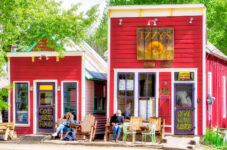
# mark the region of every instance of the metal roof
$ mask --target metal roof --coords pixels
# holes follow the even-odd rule
[[[227,61],[227,56],[222,52],[218,49],[212,44],[208,41],[207,40],[206,52],[217,57],[226,61]]]
[[[84,41],[79,45],[76,45],[72,40],[68,40],[70,41],[63,47],[66,51],[81,51],[85,52],[84,60],[85,70],[85,76],[87,80],[107,80],[107,64],[99,54],[93,49]]]

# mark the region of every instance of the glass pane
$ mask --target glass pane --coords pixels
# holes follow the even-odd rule
[[[16,102],[22,102],[27,103],[28,95],[28,84],[26,83],[16,83],[15,87],[16,89]]]
[[[77,110],[76,106],[77,108],[76,104],[65,104],[64,111],[67,112],[71,112],[74,116],[74,120],[76,120],[76,119],[77,115],[76,117],[77,111]]]
[[[121,96],[125,96],[125,83],[126,85],[125,81],[126,77],[125,74],[119,74],[118,77],[119,82],[118,80],[119,84],[118,82],[118,95]]]
[[[64,83],[64,102],[67,103],[69,102],[76,103],[76,83]]]
[[[125,105],[118,105],[118,109],[121,110],[123,116],[125,116]]]
[[[16,122],[18,122],[23,123],[21,122],[26,123],[28,122],[28,104],[26,103],[16,103]]]
[[[140,73],[139,76],[139,96],[142,97],[146,97],[147,96],[146,93],[146,79],[147,75],[144,73]]]
[[[147,80],[148,84],[148,97],[154,97],[155,95],[155,74],[148,74],[148,82]]]
[[[127,96],[134,96],[134,74],[127,74]]]
[[[192,105],[192,85],[188,85],[184,84],[186,85],[176,85],[176,104],[179,108],[179,106],[184,106],[191,107]]]
[[[103,98],[102,105],[102,110],[105,111],[106,109],[106,98]]]
[[[134,115],[134,99],[132,98],[128,98],[127,100],[127,104],[125,112],[125,117],[126,119],[130,119],[130,117]]]
[[[119,105],[121,105],[125,104],[125,98],[119,98],[118,101]]]
[[[41,106],[52,106],[53,104],[53,92],[41,92],[39,93],[39,97],[40,101],[39,99],[40,105]]]

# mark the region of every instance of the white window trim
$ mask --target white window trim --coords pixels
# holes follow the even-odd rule
[[[149,68],[135,68],[131,69],[127,68],[118,69],[120,68],[115,68],[114,71],[114,103],[113,101],[114,105],[113,108],[115,113],[117,110],[117,74],[120,72],[131,72],[135,73],[135,88],[134,111],[137,111],[133,113],[135,114],[133,115],[138,116],[138,104],[137,99],[138,101],[138,73],[141,72],[154,72],[158,77],[160,72],[171,72],[171,113],[172,111],[171,118],[171,134],[174,135],[174,92],[174,83],[194,83],[195,92],[194,95],[194,102],[195,106],[194,115],[194,127],[195,125],[194,135],[197,135],[198,133],[198,119],[197,99],[197,89],[198,84],[197,79],[197,68],[186,68],[188,69],[182,68],[164,68],[160,69],[154,68],[155,69]],[[194,81],[174,81],[174,72],[194,72]],[[157,114],[156,113],[157,117],[159,113],[158,110],[159,103],[158,96],[156,96],[156,101],[157,101],[156,106]],[[159,88],[156,84],[156,94],[159,95]],[[159,82],[156,76],[156,83],[160,83]],[[201,97],[200,103],[202,102],[202,98]]]
[[[223,118],[226,118],[226,78],[227,77],[223,76]]]
[[[55,84],[55,122],[57,121],[58,111],[58,92],[57,87],[58,85],[57,80],[33,80],[33,134],[36,134],[37,132],[37,83],[40,82],[54,82]]]
[[[78,93],[79,89],[79,85],[78,87],[79,83],[79,81],[75,80],[72,80],[68,81],[62,81],[61,84],[61,114],[63,117],[64,113],[64,85],[63,87],[64,83],[76,83],[76,87],[77,85],[76,89],[77,103],[76,101],[77,105],[76,108],[77,106],[77,115],[76,113],[77,117],[77,121],[79,118],[79,114],[78,116],[79,112],[79,99],[78,101],[79,95],[79,91]]]
[[[30,81],[13,81],[13,121],[15,122],[15,126],[22,127],[29,127],[30,125]],[[28,123],[26,124],[22,124],[16,123],[16,107],[15,103],[16,104],[15,100],[16,100],[15,96],[17,95],[15,95],[16,91],[16,83],[27,83],[28,85]]]

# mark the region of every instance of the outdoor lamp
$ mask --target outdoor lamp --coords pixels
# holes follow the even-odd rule
[[[120,19],[119,20],[119,25],[122,25],[122,21],[124,20]]]
[[[192,24],[192,22],[194,19],[195,18],[191,17],[189,23]]]

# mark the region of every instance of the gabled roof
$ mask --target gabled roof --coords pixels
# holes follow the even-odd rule
[[[66,48],[66,51],[84,51],[85,53],[85,65],[85,75],[87,80],[107,80],[107,64],[99,54],[93,49],[84,41],[80,44],[82,45],[76,45],[71,39],[64,47],[65,50]]]
[[[212,44],[208,41],[207,40],[206,52],[219,58],[223,60],[227,61],[227,56],[222,52],[218,49]]]
[[[33,50],[33,48],[35,48],[40,41],[45,37],[47,37],[50,41],[51,39],[51,42],[61,49],[63,49],[59,44],[54,41],[52,37],[47,36],[47,35],[45,32],[40,38],[38,41],[39,42],[34,42],[34,43],[31,47],[30,46],[28,50],[25,51],[28,52],[29,52]]]

